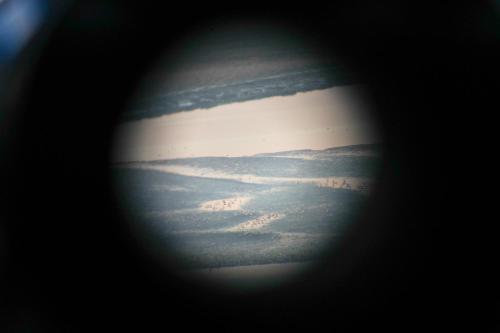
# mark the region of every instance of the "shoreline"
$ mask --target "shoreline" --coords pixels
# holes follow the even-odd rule
[[[233,266],[210,268],[197,268],[180,270],[175,273],[180,277],[197,282],[210,282],[220,284],[227,286],[259,286],[278,283],[292,279],[301,273],[303,273],[312,268],[317,263],[310,261],[303,262],[275,263],[250,265]]]
[[[187,112],[179,112],[158,117],[126,122],[116,127],[114,149],[110,162],[147,161],[216,156],[233,157],[306,149],[321,150],[344,146],[375,143],[379,140],[370,117],[366,112],[367,108],[362,101],[360,87],[356,86],[340,86],[331,88],[301,93],[289,96],[277,96],[237,103],[226,104],[207,109],[198,109]]]

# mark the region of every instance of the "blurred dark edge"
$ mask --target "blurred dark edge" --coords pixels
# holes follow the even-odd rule
[[[364,331],[449,331],[471,319],[475,332],[489,332],[495,330],[498,292],[494,247],[479,247],[481,255],[471,260],[459,252],[463,243],[451,245],[450,219],[454,229],[463,228],[456,214],[465,215],[457,204],[452,211],[446,199],[452,190],[451,180],[465,177],[445,163],[451,155],[475,154],[473,140],[451,130],[465,117],[471,126],[484,125],[485,117],[472,117],[484,111],[497,74],[493,69],[498,57],[498,5],[494,2],[468,5],[389,1],[333,1],[328,4],[303,3],[226,5],[181,3],[159,6],[142,1],[74,1],[50,32],[31,67],[21,60],[5,70],[3,80],[24,80],[18,83],[2,82],[1,167],[1,247],[0,328],[5,332],[78,332],[131,329],[138,331],[193,329],[225,331],[284,330],[353,332]],[[346,59],[366,85],[384,135],[386,154],[381,180],[363,219],[352,232],[349,242],[317,274],[275,292],[252,295],[225,295],[184,284],[153,263],[130,238],[115,204],[109,179],[109,152],[112,129],[142,75],[165,49],[188,31],[232,18],[262,17],[295,25],[329,40],[340,59]],[[468,249],[490,243],[483,228],[479,240],[466,239]],[[462,284],[464,276],[472,278]]]

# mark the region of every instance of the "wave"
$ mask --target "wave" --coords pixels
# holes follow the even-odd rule
[[[142,100],[133,108],[123,115],[123,121],[137,120],[145,118],[150,118],[176,112],[210,108],[219,105],[276,96],[294,95],[295,93],[329,88],[336,85],[343,85],[352,83],[344,78],[339,79],[338,75],[334,78],[331,67],[292,72],[225,84],[215,84],[162,94]]]
[[[373,179],[362,177],[305,177],[301,178],[297,177],[278,177],[260,176],[249,174],[234,174],[208,168],[201,168],[184,165],[161,165],[145,163],[128,163],[119,167],[158,171],[185,176],[206,178],[224,180],[232,180],[250,184],[298,185],[302,185],[306,184],[337,189],[343,189],[357,191],[364,193],[368,192],[373,184]]]

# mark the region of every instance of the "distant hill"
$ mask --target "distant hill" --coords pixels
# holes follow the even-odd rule
[[[337,147],[328,148],[323,150],[314,150],[310,149],[296,150],[282,151],[270,153],[265,153],[253,155],[256,156],[284,156],[307,155],[319,155],[338,154],[342,153],[347,154],[351,153],[352,154],[368,153],[379,154],[381,153],[381,144],[360,144],[358,145],[353,145]]]

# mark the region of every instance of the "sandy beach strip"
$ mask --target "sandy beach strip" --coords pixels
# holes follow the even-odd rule
[[[242,197],[234,197],[216,200],[208,201],[205,202],[200,205],[199,208],[202,211],[236,211],[241,210],[242,206],[252,199],[250,197],[246,197],[240,196]]]
[[[249,220],[232,227],[225,229],[225,231],[234,232],[238,232],[259,229],[272,222],[282,218],[286,215],[279,213],[269,213],[258,217],[255,219]]]
[[[314,262],[309,261],[305,262],[301,262],[279,263],[252,265],[211,268],[195,269],[178,271],[176,275],[198,283],[210,283],[215,284],[221,287],[227,287],[231,289],[236,288],[242,291],[249,289],[275,286],[287,281],[291,280],[298,275],[314,267]]]

